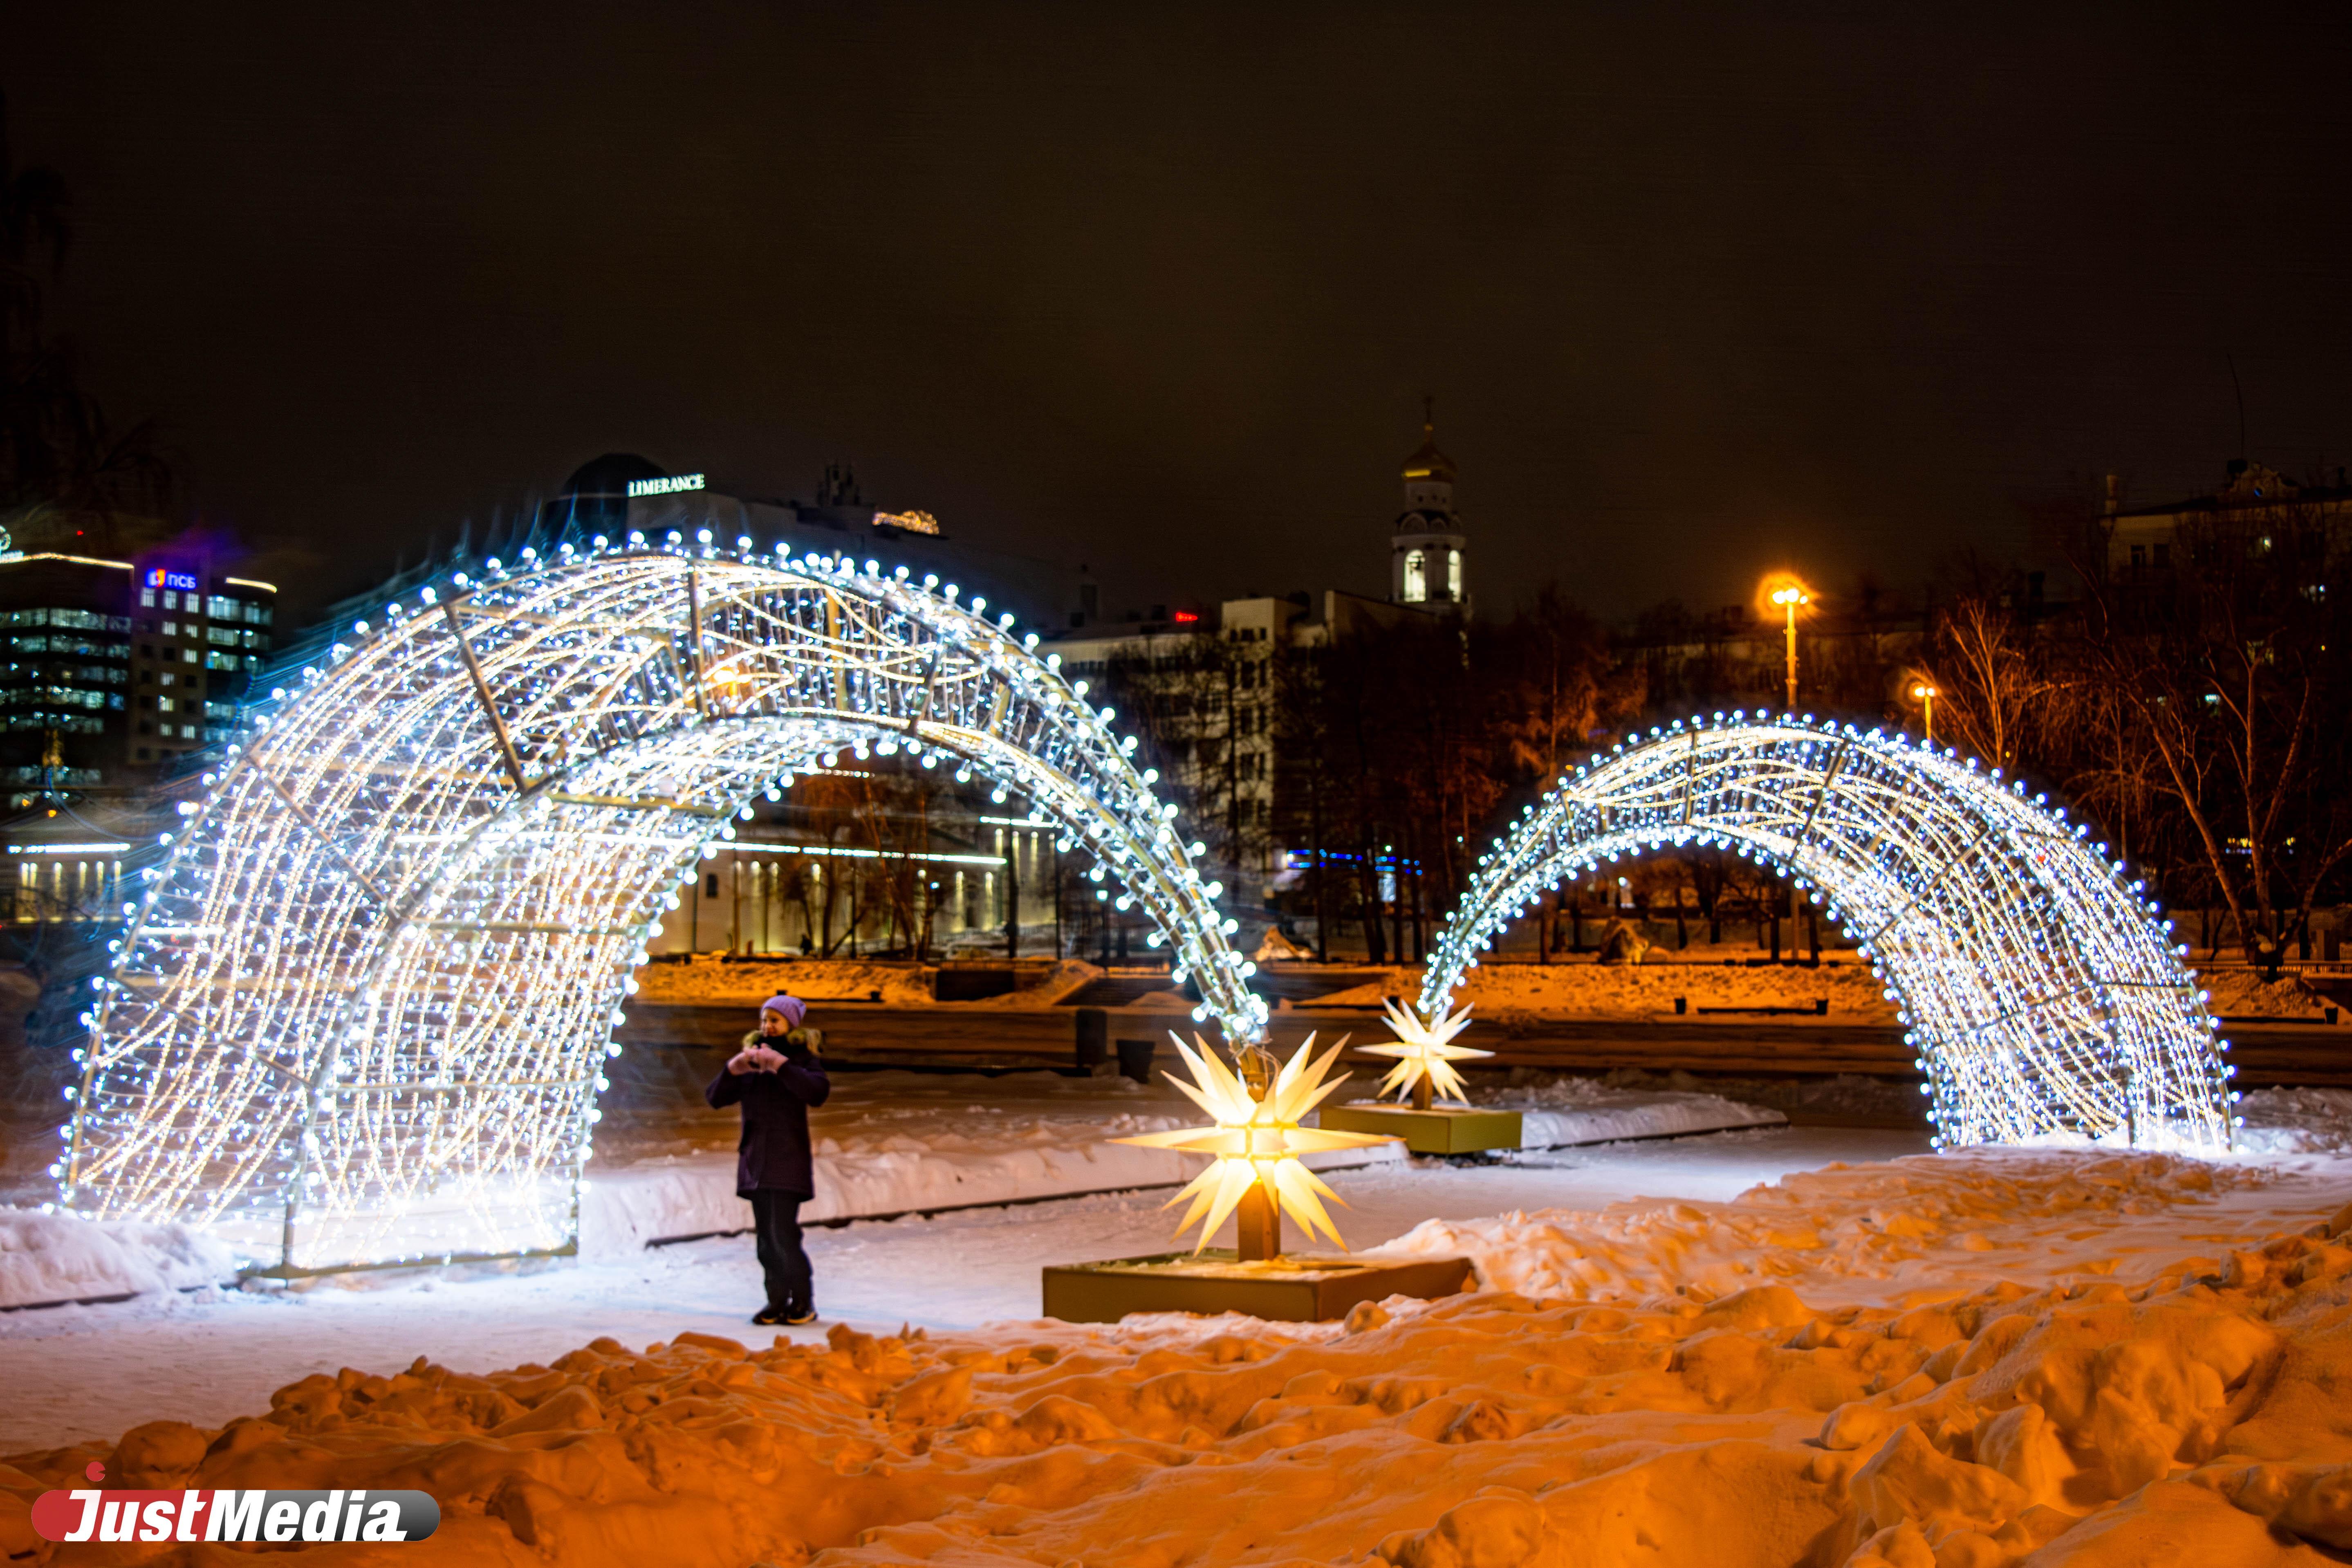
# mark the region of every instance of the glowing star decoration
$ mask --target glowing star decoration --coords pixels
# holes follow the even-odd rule
[[[1320,1200],[1344,1201],[1299,1161],[1298,1154],[1394,1142],[1393,1137],[1302,1127],[1299,1121],[1347,1079],[1347,1073],[1326,1083],[1323,1077],[1346,1045],[1344,1038],[1318,1058],[1310,1059],[1314,1040],[1312,1034],[1275,1077],[1262,1100],[1254,1098],[1248,1085],[1196,1037],[1197,1052],[1171,1034],[1193,1079],[1192,1083],[1163,1074],[1213,1119],[1214,1125],[1117,1139],[1116,1142],[1213,1155],[1214,1162],[1164,1207],[1191,1201],[1175,1235],[1203,1220],[1195,1253],[1255,1186],[1261,1186],[1311,1237],[1318,1230],[1344,1250],[1346,1247]]]
[[[1197,855],[1086,685],[978,598],[863,558],[716,544],[705,529],[625,539],[539,532],[502,559],[467,562],[370,613],[249,712],[249,728],[220,750],[157,864],[140,868],[111,972],[91,984],[68,1150],[52,1173],[72,1214],[204,1225],[247,1259],[292,1273],[367,1264],[572,1250],[605,1069],[649,943],[761,791],[868,752],[951,766],[1055,829],[1062,852],[1084,856],[1139,910],[1230,1038],[1259,1037],[1268,1018]]]
[[[1957,752],[1874,728],[1738,712],[1652,729],[1561,778],[1486,856],[1432,949],[1418,1006],[1423,1017],[1442,1016],[1453,990],[1502,930],[1553,886],[1656,847],[1726,849],[1776,870],[1818,899],[1885,988],[1922,1073],[1937,1145],[2020,1142],[2052,1135],[2195,1152],[2221,1151],[2232,1143],[2234,1075],[2170,926],[2122,863],[2043,798]]]
[[[1431,1099],[1444,1099],[1466,1107],[1466,1085],[1453,1061],[1493,1056],[1492,1052],[1450,1043],[1471,1022],[1469,1006],[1438,1023],[1426,1022],[1395,998],[1386,1002],[1384,1018],[1396,1038],[1395,1042],[1360,1047],[1368,1054],[1394,1058],[1398,1063],[1382,1078],[1377,1093],[1383,1095],[1394,1091],[1400,1100],[1412,1097],[1419,1108],[1426,1109]]]

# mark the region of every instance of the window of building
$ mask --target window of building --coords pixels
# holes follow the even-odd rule
[[[1463,597],[1463,561],[1460,552],[1447,552],[1447,586],[1449,598],[1458,602]]]
[[[157,604],[156,589],[150,587],[142,589],[141,593],[140,603],[142,607],[153,608]]]
[[[2146,545],[2135,543],[2129,547],[2131,568],[2136,574],[2146,569],[2147,553]]]
[[[1424,553],[1418,550],[1407,552],[1404,562],[1402,597],[1405,603],[1419,603],[1426,599],[1426,565]]]
[[[706,873],[704,892],[705,896],[714,899],[719,897],[719,879],[717,873]]]
[[[2153,545],[2153,561],[2156,568],[2161,570],[2169,569],[2169,543],[2166,542],[2158,542]]]

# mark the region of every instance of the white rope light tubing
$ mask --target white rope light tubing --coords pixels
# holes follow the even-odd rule
[[[1429,957],[1418,1009],[1426,1020],[1444,1018],[1452,992],[1500,931],[1555,884],[1652,848],[1707,845],[1734,850],[1820,891],[1832,919],[1854,938],[1894,1002],[1927,1081],[1937,1145],[2021,1142],[2050,1135],[2081,1135],[2193,1151],[2220,1151],[2231,1143],[2234,1070],[2161,912],[2085,828],[1972,759],[1878,730],[1740,712],[1657,728],[1567,775],[1486,854]]]
[[[578,1186],[620,1008],[659,921],[753,795],[847,754],[906,752],[1020,795],[1158,929],[1230,1041],[1262,1038],[1267,1014],[1187,845],[1087,689],[954,586],[839,558],[715,549],[708,533],[556,552],[447,579],[362,623],[261,710],[250,742],[231,748],[129,916],[114,970],[98,986],[59,1192],[71,1213],[200,1222],[283,1271],[567,1249],[576,1238]]]

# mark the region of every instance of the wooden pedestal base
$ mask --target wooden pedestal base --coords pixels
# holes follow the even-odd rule
[[[1455,1154],[1521,1147],[1521,1115],[1514,1110],[1434,1107],[1425,1110],[1382,1102],[1357,1101],[1322,1109],[1319,1124],[1328,1129],[1398,1136],[1417,1154]]]
[[[1043,1314],[1072,1322],[1112,1322],[1134,1312],[1177,1311],[1209,1314],[1234,1311],[1271,1321],[1308,1321],[1338,1320],[1357,1303],[1402,1294],[1430,1299],[1457,1293],[1466,1282],[1470,1264],[1463,1258],[1390,1261],[1310,1255],[1241,1262],[1231,1249],[1209,1248],[1197,1255],[1186,1253],[1051,1267],[1043,1271]]]

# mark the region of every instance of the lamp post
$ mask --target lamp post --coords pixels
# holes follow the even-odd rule
[[[1796,616],[1798,606],[1811,603],[1809,595],[1800,586],[1792,584],[1772,592],[1771,602],[1784,606],[1786,613],[1786,700],[1788,710],[1794,712],[1796,706],[1797,670]]]
[[[1912,696],[1923,702],[1923,719],[1924,739],[1928,742],[1933,741],[1933,701],[1939,693],[1937,688],[1930,684],[1919,683],[1912,687]]]

